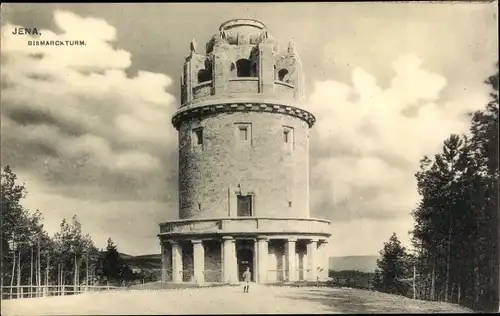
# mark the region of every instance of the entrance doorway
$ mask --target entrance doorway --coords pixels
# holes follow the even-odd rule
[[[256,279],[255,278],[255,272],[253,266],[254,259],[252,247],[248,246],[243,246],[237,250],[237,255],[238,273],[240,282],[241,281],[243,281],[243,274],[245,271],[247,267],[249,267],[252,274],[252,280]]]

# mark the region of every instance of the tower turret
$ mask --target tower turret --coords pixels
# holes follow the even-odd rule
[[[291,105],[300,107],[304,101],[304,94],[302,66],[293,41],[289,43],[287,51],[280,53],[278,44],[271,35],[264,24],[256,20],[239,19],[227,21],[221,25],[218,33],[214,35],[206,45],[206,54],[197,50],[194,39],[191,43],[191,52],[185,62],[182,80],[181,107],[218,99],[244,97],[250,97],[256,99],[273,99],[287,102]]]

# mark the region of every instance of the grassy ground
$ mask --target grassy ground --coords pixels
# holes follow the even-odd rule
[[[472,311],[452,304],[420,301],[366,290],[339,288],[305,287],[277,287],[252,284],[250,288],[250,293],[243,293],[243,287],[191,288],[172,290],[140,291],[122,291],[116,292],[94,293],[63,297],[53,297],[2,301],[2,315],[100,315],[113,314],[117,315],[148,314],[217,314],[280,313],[312,314],[323,313],[440,313],[447,312],[464,313]]]

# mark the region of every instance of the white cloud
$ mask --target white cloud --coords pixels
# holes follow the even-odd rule
[[[44,192],[40,189],[45,186],[28,173],[18,173],[19,178],[24,180],[29,191],[26,199],[22,205],[32,210],[39,208],[44,213],[44,227],[50,235],[56,233],[63,218],[70,220],[76,213],[85,233],[90,233],[95,245],[100,248],[105,248],[107,239],[111,237],[118,246],[120,251],[134,255],[156,253],[160,252],[158,240],[156,236],[159,223],[169,219],[166,209],[174,208],[175,205],[153,201],[105,201],[97,204],[93,201],[64,197],[55,192]]]
[[[439,99],[441,91],[446,87],[447,81],[445,77],[425,69],[418,57],[410,55],[402,55],[392,63],[394,75],[389,87],[383,89],[373,75],[360,68],[355,68],[352,72],[352,86],[332,80],[316,82],[314,91],[310,97],[308,105],[317,118],[315,129],[317,133],[317,140],[313,139],[313,153],[323,153],[313,159],[311,181],[314,191],[312,198],[313,208],[324,208],[318,212],[333,219],[354,220],[388,217],[408,219],[411,223],[410,213],[418,201],[418,197],[414,175],[419,166],[419,160],[426,154],[435,154],[450,133],[466,133],[469,127],[469,121],[463,116],[466,111],[483,107],[485,102],[481,99],[470,102],[443,102]],[[315,188],[315,183],[327,183],[330,185]],[[329,210],[324,210],[326,204]]]
[[[70,12],[56,11],[53,18],[60,32],[43,29],[39,38],[12,35],[12,28],[21,26],[7,24],[2,27],[2,117],[2,163],[17,165],[14,169],[21,181],[25,179],[29,194],[24,204],[31,209],[39,208],[44,214],[46,229],[51,233],[57,231],[62,218],[70,219],[76,213],[85,230],[91,233],[97,245],[103,247],[108,237],[112,237],[127,252],[159,252],[158,244],[154,242],[159,223],[175,213],[175,201],[165,202],[169,192],[174,190],[176,183],[167,182],[167,175],[175,174],[174,165],[165,162],[166,157],[176,150],[177,135],[169,120],[175,108],[175,97],[165,90],[172,84],[172,79],[162,74],[140,71],[134,77],[128,77],[125,72],[131,65],[131,53],[113,47],[117,34],[117,30],[102,19],[84,18]],[[77,40],[86,42],[86,46],[28,46],[27,40]]]
[[[361,255],[377,255],[379,250],[383,249],[384,244],[391,236],[394,231],[400,240],[407,246],[408,242],[405,240],[409,230],[411,230],[413,223],[411,219],[393,219],[381,220],[359,219],[354,219],[349,222],[332,222],[332,236],[330,237],[328,247],[330,256]]]
[[[8,24],[2,27],[2,79],[7,85],[2,90],[2,122],[9,122],[3,129],[3,134],[22,142],[27,140],[46,144],[69,159],[76,159],[85,154],[89,154],[92,165],[119,172],[123,169],[159,169],[159,159],[151,151],[161,148],[167,151],[174,148],[176,143],[176,134],[170,123],[170,117],[175,109],[175,98],[164,90],[173,82],[170,78],[162,74],[140,71],[132,78],[127,77],[125,71],[131,64],[131,53],[115,48],[111,45],[116,38],[116,29],[103,20],[82,17],[67,11],[55,11],[54,20],[61,32],[57,33],[45,29],[39,30],[41,37],[14,36],[11,32],[14,27],[22,27]],[[71,40],[86,41],[86,46],[28,46],[28,40]],[[61,130],[61,124],[70,131],[70,135]],[[24,124],[21,120],[27,120],[29,124]],[[40,120],[33,124],[33,119]]]

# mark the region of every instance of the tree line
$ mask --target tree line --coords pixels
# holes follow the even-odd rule
[[[420,162],[420,168],[416,174],[420,202],[412,213],[415,222],[411,237],[415,251],[410,254],[399,242],[395,235],[384,245],[375,278],[376,290],[411,296],[415,290],[419,299],[457,303],[479,311],[499,311],[499,272],[498,261],[499,257],[498,240],[499,229],[498,200],[498,121],[499,117],[498,88],[499,76],[498,72],[484,82],[491,87],[490,102],[481,110],[470,113],[471,122],[469,135],[450,135],[443,143],[442,149],[432,157],[424,156]],[[415,289],[410,286],[413,282],[404,282],[404,278],[411,279],[415,275]]]
[[[56,285],[62,287],[66,285],[75,285],[120,284],[134,280],[138,277],[125,262],[121,257],[114,242],[108,238],[106,250],[101,250],[96,247],[89,234],[84,232],[76,214],[69,222],[64,218],[61,223],[59,231],[50,237],[44,228],[42,213],[38,210],[32,211],[22,206],[22,200],[28,195],[25,185],[19,183],[16,175],[9,166],[5,166],[1,174],[1,229],[2,233],[1,270],[1,277],[2,287],[28,285],[40,286],[45,285]]]

